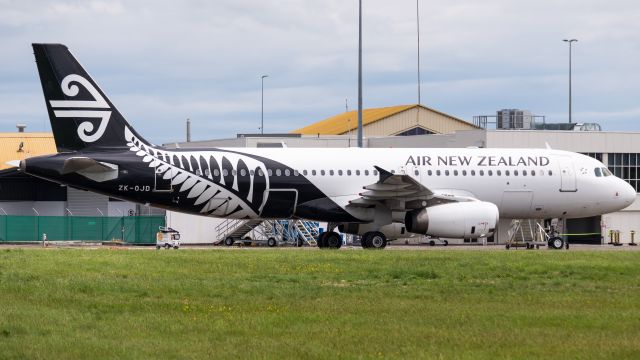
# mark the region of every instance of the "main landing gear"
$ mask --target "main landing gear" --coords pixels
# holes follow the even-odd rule
[[[362,236],[361,241],[362,247],[366,249],[368,248],[375,249],[384,249],[387,244],[387,239],[385,235],[381,232],[377,231],[373,231],[371,232],[367,232]]]
[[[331,231],[328,232],[325,232],[319,235],[317,240],[317,244],[319,248],[323,248],[338,249],[342,246],[342,238],[338,233]]]

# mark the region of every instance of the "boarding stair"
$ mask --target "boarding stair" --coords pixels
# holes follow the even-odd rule
[[[514,219],[511,223],[510,227],[507,233],[507,239],[506,248],[508,249],[512,247],[538,248],[541,246],[546,246],[549,236],[542,225],[541,225],[539,220],[531,219]]]
[[[217,236],[217,241],[214,243],[217,244],[223,241],[227,238],[238,239],[242,239],[245,235],[259,226],[264,222],[262,220],[246,219],[226,219],[220,224],[215,228]]]
[[[279,242],[286,242],[295,245],[300,246],[305,243],[310,246],[317,246],[317,238],[319,234],[319,223],[311,221],[299,220],[265,220],[227,219],[216,227],[217,239],[215,244],[219,244],[229,237],[235,240],[244,239],[248,237],[255,241],[265,241],[271,238],[275,239]]]

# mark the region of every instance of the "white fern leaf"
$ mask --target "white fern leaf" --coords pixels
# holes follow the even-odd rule
[[[194,204],[196,206],[201,204],[211,199],[218,191],[216,187],[210,187],[200,195]]]
[[[179,192],[183,192],[187,190],[188,190],[195,185],[198,180],[197,177],[191,176],[190,175],[187,179],[183,184],[179,191]]]
[[[187,196],[187,198],[193,198],[198,196],[202,194],[205,190],[207,186],[208,185],[204,182],[200,182],[194,186],[191,190]]]
[[[172,185],[176,185],[180,184],[186,180],[188,176],[188,174],[186,173],[180,173],[172,179],[171,183]]]

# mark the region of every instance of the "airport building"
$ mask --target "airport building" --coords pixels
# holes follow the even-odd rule
[[[549,146],[555,149],[584,153],[601,161],[616,175],[628,182],[638,191],[640,186],[640,133],[610,132],[603,131],[595,124],[547,124],[543,118],[524,110],[508,109],[496,111],[494,129],[487,129],[492,122],[483,117],[474,119],[474,124],[430,108],[416,104],[364,110],[363,118],[364,146],[374,148],[444,148],[467,147],[502,148],[543,148]],[[137,215],[164,215],[165,211],[147,206],[125,202],[80,190],[62,187],[18,173],[15,169],[0,170],[0,212],[16,215],[33,215],[34,210],[46,215],[61,216],[94,216],[101,213],[108,216]],[[357,113],[353,111],[336,115],[285,134],[241,134],[234,138],[166,144],[167,147],[300,147],[335,148],[356,146]],[[640,230],[640,201],[636,200],[632,206],[619,212],[591,218],[569,220],[561,227],[571,242],[596,244],[607,243],[610,230],[619,230],[622,243],[631,241],[631,232]],[[220,241],[241,222],[166,212],[166,224],[182,232],[184,242],[208,244]],[[0,158],[3,162],[56,152],[52,134],[15,132],[0,134]],[[502,244],[518,234],[524,237],[536,230],[537,223],[524,219],[504,219],[500,221],[498,234],[487,241]],[[515,229],[514,222],[519,224]]]

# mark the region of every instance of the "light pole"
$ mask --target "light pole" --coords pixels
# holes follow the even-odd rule
[[[264,79],[269,76],[267,75],[262,75],[261,78],[261,125],[260,130],[261,128],[261,134],[264,134]]]
[[[362,118],[363,114],[362,91],[362,0],[359,0],[359,39],[358,62],[358,133],[357,144],[360,149],[363,145],[363,129]]]
[[[576,39],[564,39],[563,41],[569,44],[569,123],[572,123],[572,43],[577,42],[579,41]]]

